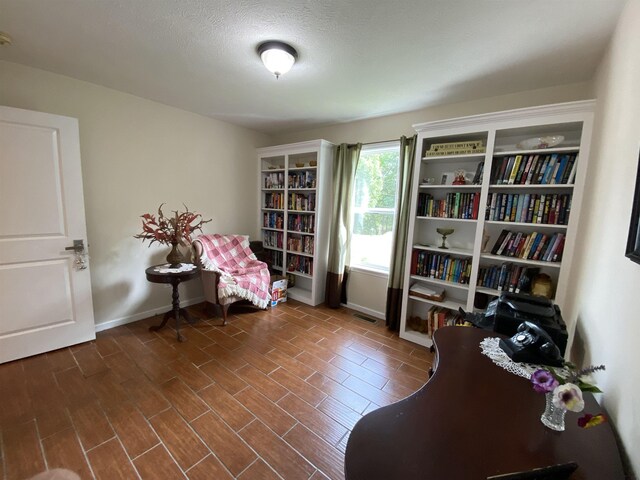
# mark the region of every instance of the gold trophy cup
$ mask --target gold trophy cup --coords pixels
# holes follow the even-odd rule
[[[455,233],[453,228],[437,228],[436,230],[438,234],[442,235],[442,245],[437,248],[445,249],[449,249],[448,248],[445,243],[447,236],[453,234],[451,233]]]

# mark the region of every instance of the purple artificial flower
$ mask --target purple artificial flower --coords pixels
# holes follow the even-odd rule
[[[531,377],[531,381],[533,385],[534,390],[539,393],[547,393],[553,391],[559,384],[555,377],[548,371],[544,369],[538,369],[533,373]]]

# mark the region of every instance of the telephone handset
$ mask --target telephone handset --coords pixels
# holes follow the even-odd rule
[[[517,331],[511,338],[500,340],[500,346],[513,361],[547,365],[560,367],[565,364],[559,349],[545,330],[531,322],[525,321],[518,326]]]

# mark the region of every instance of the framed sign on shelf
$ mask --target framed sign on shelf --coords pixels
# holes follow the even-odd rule
[[[626,256],[633,261],[640,264],[640,152],[639,150],[638,159],[638,164],[632,210],[626,252]]]

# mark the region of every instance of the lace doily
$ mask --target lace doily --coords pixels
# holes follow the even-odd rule
[[[480,347],[484,355],[488,357],[497,365],[513,374],[529,379],[534,372],[539,369],[547,369],[548,367],[541,365],[525,363],[515,362],[499,347],[499,338],[493,338],[489,337],[484,339],[480,343]],[[563,377],[569,376],[570,372],[565,368],[554,368],[554,372]]]
[[[533,373],[539,368],[535,365],[523,363],[519,363],[512,361],[504,351],[499,347],[499,338],[493,338],[489,337],[484,339],[480,343],[480,347],[484,355],[488,357],[497,365],[513,374],[526,378],[530,378]]]
[[[155,268],[154,270],[159,273],[178,273],[190,271],[196,268],[196,265],[192,264],[181,263],[179,267],[175,267],[171,268],[169,264],[162,265]]]

